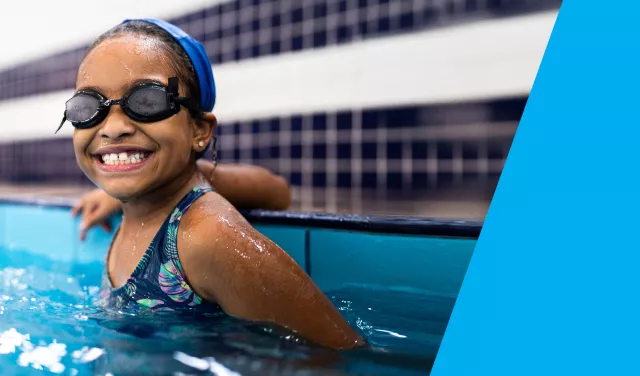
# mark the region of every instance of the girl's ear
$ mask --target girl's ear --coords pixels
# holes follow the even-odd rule
[[[206,149],[208,145],[210,140],[212,140],[215,129],[217,125],[217,118],[211,113],[206,113],[201,117],[194,120],[194,136],[192,148],[197,153],[202,152]]]

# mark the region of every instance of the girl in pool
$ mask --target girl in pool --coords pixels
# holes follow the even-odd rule
[[[215,87],[210,63],[201,44],[173,25],[159,20],[145,19],[124,22],[99,37],[90,48],[79,69],[75,93],[67,103],[62,124],[68,120],[75,128],[73,140],[75,154],[81,170],[99,187],[122,203],[123,219],[107,254],[103,296],[107,304],[120,308],[210,315],[223,313],[240,319],[273,323],[287,328],[318,344],[339,349],[359,347],[365,343],[310,278],[287,253],[252,227],[231,204],[214,191],[207,180],[198,170],[196,162],[212,138],[217,118],[211,113],[215,100]]]
[[[257,166],[238,164],[228,164],[216,165],[209,161],[201,159],[197,161],[198,169],[204,176],[209,178],[210,183],[215,190],[237,208],[246,209],[286,210],[291,205],[291,191],[286,181],[282,178],[273,174],[267,170]],[[109,219],[121,209],[121,202],[110,196],[99,187],[82,196],[72,208],[72,215],[77,216],[81,214],[80,229],[80,239],[84,241],[88,230],[95,226],[99,226],[108,232],[113,231]]]

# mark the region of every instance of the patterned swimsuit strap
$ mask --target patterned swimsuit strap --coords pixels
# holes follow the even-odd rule
[[[183,200],[180,201],[176,207],[182,214],[185,213],[196,200],[206,193],[213,191],[212,187],[208,185],[203,183],[197,185],[185,196]]]

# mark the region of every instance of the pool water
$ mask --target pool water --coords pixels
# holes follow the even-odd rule
[[[191,319],[172,316],[140,316],[96,308],[92,303],[97,295],[103,264],[98,262],[87,264],[60,262],[22,250],[0,247],[0,374],[5,376],[54,374],[69,375],[289,375],[424,375],[429,373],[456,298],[408,289],[391,289],[368,285],[352,285],[326,293],[349,321],[371,344],[370,348],[342,352],[323,349],[311,345],[283,330],[227,318]]]

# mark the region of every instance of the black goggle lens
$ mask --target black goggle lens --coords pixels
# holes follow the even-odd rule
[[[66,111],[65,113],[68,120],[75,123],[79,123],[88,121],[98,114],[101,103],[99,99],[93,96],[82,93],[79,94],[70,99],[66,104]]]
[[[160,114],[166,113],[171,110],[166,91],[156,88],[145,88],[133,92],[127,99],[126,104],[127,109],[133,113],[142,117],[154,117]]]

